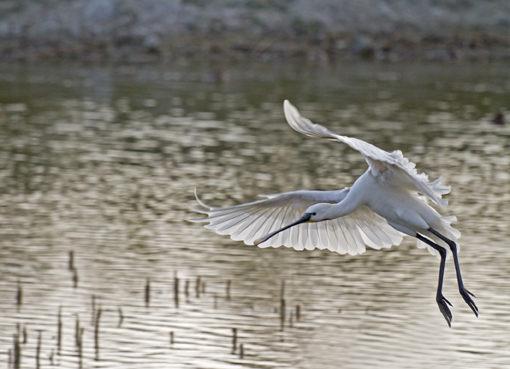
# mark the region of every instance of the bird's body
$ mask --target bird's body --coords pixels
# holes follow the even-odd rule
[[[306,135],[345,143],[365,156],[369,168],[351,187],[336,191],[311,191],[303,190],[265,196],[265,200],[223,208],[208,207],[196,197],[203,209],[193,209],[209,216],[195,221],[209,223],[206,227],[214,230],[219,234],[228,234],[235,240],[242,240],[247,244],[277,247],[283,245],[299,250],[317,248],[355,255],[365,251],[365,245],[378,249],[400,244],[403,234],[418,238],[418,247],[428,247],[429,251],[441,258],[438,292],[436,299],[440,309],[450,326],[452,317],[446,300],[442,295],[442,283],[446,256],[452,254],[454,258],[460,294],[477,315],[477,308],[463,285],[457,258],[459,232],[450,225],[457,219],[453,216],[444,217],[428,204],[427,199],[441,206],[448,204],[441,196],[450,192],[450,187],[441,184],[441,179],[430,182],[425,174],[417,174],[414,165],[398,151],[389,153],[358,139],[337,135],[301,116],[295,107],[285,100],[284,107],[285,115],[290,126],[297,131]]]
[[[341,202],[333,206],[331,218],[341,217],[351,208],[365,205],[375,213],[384,218],[395,229],[407,235],[414,236],[417,232],[424,233],[433,238],[428,229],[433,228],[457,240],[460,233],[449,225],[454,219],[443,217],[414,191],[399,187],[399,181],[390,170],[374,176],[369,170],[356,180],[345,199]]]

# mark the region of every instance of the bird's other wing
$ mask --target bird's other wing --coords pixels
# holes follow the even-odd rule
[[[451,186],[446,186],[441,184],[441,178],[430,183],[426,174],[422,173],[418,174],[413,163],[403,156],[401,151],[397,150],[390,153],[362,140],[345,136],[338,135],[333,133],[321,125],[312,123],[310,120],[300,115],[299,111],[286,99],[284,102],[284,112],[288,123],[294,130],[308,136],[343,142],[359,152],[365,157],[372,175],[376,176],[384,172],[389,169],[401,183],[403,187],[412,188],[426,196],[435,203],[441,206],[446,206],[448,202],[440,197],[450,192]]]
[[[253,245],[254,241],[300,219],[309,206],[319,203],[337,203],[343,200],[348,193],[349,188],[337,191],[296,191],[272,195],[266,199],[239,205],[227,207],[211,207],[202,202],[197,195],[197,200],[203,209],[191,209],[208,216],[204,219],[190,220],[194,222],[208,223],[205,227],[213,230],[220,235],[230,235],[232,239],[242,241],[246,244]],[[365,244],[376,249],[385,248],[400,244],[402,240],[402,235],[388,224],[385,219],[372,212],[368,207],[363,206],[354,212],[342,218],[315,223],[304,223],[279,233],[265,242],[258,247],[277,247],[281,246],[292,247],[297,250],[327,249],[343,254],[348,253],[353,255],[365,252]]]

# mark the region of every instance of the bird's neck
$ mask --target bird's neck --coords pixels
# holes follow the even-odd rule
[[[351,197],[349,193],[342,201],[336,204],[331,205],[331,207],[328,211],[329,219],[333,219],[345,216],[351,213],[357,209],[361,204],[356,197],[352,196]]]
[[[373,185],[374,178],[371,174],[369,169],[364,174],[357,179],[343,200],[336,204],[332,205],[328,212],[331,216],[331,219],[342,217],[347,215],[353,212],[361,206],[365,204],[367,194],[374,190]]]

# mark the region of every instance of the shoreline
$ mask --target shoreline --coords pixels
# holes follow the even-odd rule
[[[341,60],[367,59],[392,62],[405,60],[432,61],[510,60],[510,3],[506,0],[483,2],[472,0],[368,0],[356,2],[341,0],[215,0],[50,0],[43,2],[28,0],[4,0],[0,5],[0,61],[70,60],[87,62],[172,63],[179,61],[206,61],[216,63],[253,60],[267,62],[293,59],[314,64],[326,64]]]
[[[510,61],[510,43],[507,38],[499,35],[482,33],[474,36],[462,37],[458,35],[437,37],[431,35],[420,37],[412,37],[400,35],[353,35],[347,34],[337,35],[290,37],[286,35],[258,35],[228,32],[213,34],[204,34],[198,31],[163,37],[151,44],[142,39],[131,38],[123,39],[112,37],[94,37],[82,39],[69,39],[31,40],[26,38],[12,39],[0,39],[0,61],[32,62],[37,61],[71,61],[99,63],[109,62],[120,63],[159,63],[194,62],[224,63],[254,61],[263,62],[278,62],[290,60],[320,65],[333,64],[338,61],[367,60],[388,62],[411,61],[465,62],[476,61]]]

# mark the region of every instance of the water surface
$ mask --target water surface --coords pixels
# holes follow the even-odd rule
[[[0,361],[7,363],[18,323],[29,339],[22,346],[22,368],[35,367],[36,335],[42,330],[41,365],[67,368],[79,368],[75,335],[76,319],[84,329],[82,367],[116,368],[338,368],[421,368],[425,367],[472,368],[508,368],[510,283],[506,277],[510,258],[508,217],[510,128],[489,123],[495,114],[509,108],[510,67],[496,64],[357,64],[323,68],[292,66],[172,67],[0,66]],[[453,304],[453,329],[449,329],[435,302],[438,261],[408,238],[399,247],[352,256],[316,250],[299,252],[289,249],[259,249],[217,235],[184,219],[196,217],[186,205],[194,205],[193,190],[196,186],[204,201],[217,206],[253,201],[257,195],[303,189],[331,190],[349,186],[367,168],[362,156],[345,146],[304,137],[291,130],[283,120],[282,101],[289,98],[306,116],[336,132],[366,140],[386,150],[400,149],[433,179],[442,176],[453,188],[444,215],[458,215],[456,226],[462,233],[460,258],[466,286],[476,294],[481,317],[476,318],[457,293],[453,264],[448,262],[444,293]],[[95,360],[92,295],[101,308],[99,360]],[[62,312],[63,334],[61,353],[57,355],[57,323],[59,307]],[[244,357],[232,352],[232,328],[237,328],[238,344],[243,344]],[[78,286],[73,288],[73,272],[68,269],[69,252],[73,250]],[[279,311],[283,280],[286,316],[282,326]],[[147,305],[144,297],[146,281],[150,279],[150,300]],[[23,292],[21,306],[15,302],[18,282]],[[179,279],[179,300],[174,295],[175,276]],[[296,305],[302,310],[299,321],[296,316]]]

